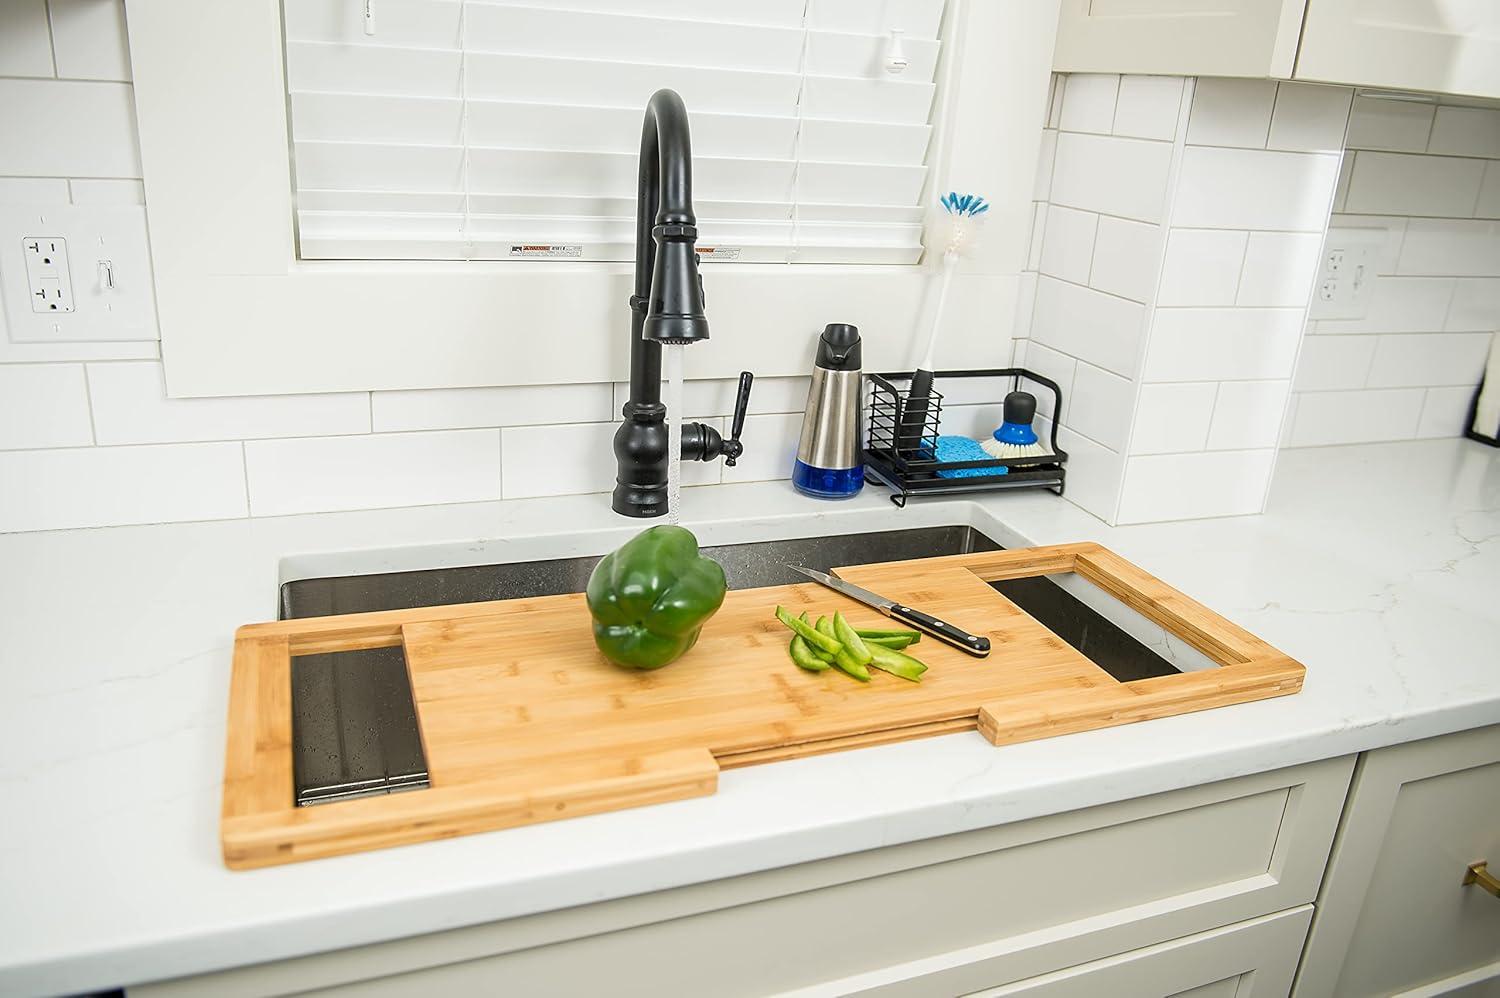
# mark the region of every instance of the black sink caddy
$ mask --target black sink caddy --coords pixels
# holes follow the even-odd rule
[[[913,496],[948,495],[1033,487],[1050,489],[1060,496],[1064,492],[1066,453],[1058,445],[1057,419],[1052,419],[1048,455],[1023,458],[940,462],[934,457],[939,436],[943,395],[935,388],[923,396],[910,395],[911,372],[867,374],[867,436],[864,458],[867,475],[891,489],[891,502],[901,508]],[[965,378],[1012,378],[1012,390],[1020,387],[1023,380],[1047,388],[1054,396],[1053,414],[1062,414],[1063,400],[1058,384],[1025,368],[936,371],[934,385]],[[938,472],[962,469],[996,469],[993,474],[961,478],[945,477]]]

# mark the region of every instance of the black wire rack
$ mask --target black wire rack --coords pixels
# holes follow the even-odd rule
[[[864,457],[867,474],[891,489],[891,502],[903,508],[911,497],[962,494],[1021,488],[1048,488],[1060,496],[1064,492],[1067,455],[1058,445],[1057,418],[1051,420],[1050,453],[1042,456],[970,461],[938,461],[936,457],[944,397],[936,388],[924,395],[910,394],[911,372],[866,375],[866,416],[867,436]],[[1024,368],[935,371],[934,386],[959,379],[982,378],[1012,379],[1012,389],[1019,387],[1022,380],[1038,384],[1052,392],[1054,416],[1062,414],[1063,394],[1056,382]],[[953,477],[941,473],[978,468],[993,472],[982,476]]]

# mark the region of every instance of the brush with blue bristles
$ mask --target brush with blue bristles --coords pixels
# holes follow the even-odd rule
[[[941,264],[941,275],[937,298],[922,360],[914,372],[908,395],[908,402],[902,414],[898,436],[898,446],[903,455],[910,457],[920,456],[923,430],[934,379],[935,350],[953,274],[961,257],[974,246],[977,236],[977,221],[990,207],[980,195],[949,192],[939,199],[949,223]]]

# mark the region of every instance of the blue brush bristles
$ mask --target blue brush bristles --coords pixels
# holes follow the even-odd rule
[[[956,192],[950,191],[939,200],[947,213],[955,215],[972,217],[977,216],[987,211],[990,206],[980,195],[969,193],[960,195]]]

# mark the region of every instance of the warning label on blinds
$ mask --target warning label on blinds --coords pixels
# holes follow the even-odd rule
[[[509,248],[509,256],[513,258],[580,258],[584,252],[581,244],[511,244]]]
[[[740,259],[742,252],[742,248],[737,246],[696,246],[695,249],[701,261],[731,261]]]

